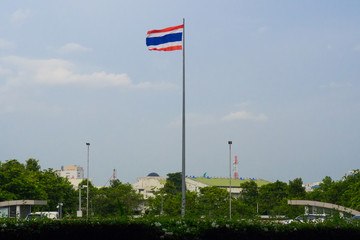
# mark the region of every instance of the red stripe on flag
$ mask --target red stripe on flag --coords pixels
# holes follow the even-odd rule
[[[175,30],[182,28],[183,28],[183,25],[177,25],[179,26],[169,27],[164,29],[158,30],[151,30],[147,32],[147,34],[156,33],[167,32]]]
[[[178,46],[174,46],[163,48],[153,48],[149,49],[150,51],[154,50],[161,51],[171,51],[178,50],[182,50],[182,46],[180,45]]]

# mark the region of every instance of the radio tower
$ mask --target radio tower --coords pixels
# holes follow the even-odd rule
[[[108,183],[109,183],[111,179],[115,180],[116,178],[116,169],[113,169],[113,173],[106,183],[105,182],[104,188],[107,184]]]
[[[237,165],[238,165],[238,160],[236,155],[235,157],[235,161],[234,159],[233,165],[234,179],[238,179],[239,177]]]

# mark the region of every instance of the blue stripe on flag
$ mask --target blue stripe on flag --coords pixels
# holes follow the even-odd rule
[[[171,42],[183,41],[182,40],[182,33],[180,32],[181,33],[176,33],[165,35],[161,37],[150,37],[146,38],[146,45],[148,46],[152,46],[166,43]]]

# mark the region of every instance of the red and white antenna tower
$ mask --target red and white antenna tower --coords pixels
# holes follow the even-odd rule
[[[238,167],[237,169],[238,164],[238,160],[236,155],[235,157],[235,161],[234,159],[233,165],[234,179],[238,179],[239,178]]]
[[[114,181],[116,178],[116,169],[113,169],[113,173],[106,183],[105,182],[104,188],[106,186],[108,182],[111,182],[109,181],[113,178]]]

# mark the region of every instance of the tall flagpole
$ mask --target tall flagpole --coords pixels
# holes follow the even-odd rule
[[[181,214],[183,218],[185,215],[185,195],[186,191],[185,176],[185,20],[183,17],[183,40],[182,38],[183,44],[182,43],[183,51],[183,97],[182,116],[182,205]]]

